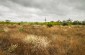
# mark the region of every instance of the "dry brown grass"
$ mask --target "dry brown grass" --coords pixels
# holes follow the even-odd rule
[[[50,28],[49,28],[45,26],[39,26],[23,25],[0,25],[0,55],[85,55],[85,26],[54,26]]]

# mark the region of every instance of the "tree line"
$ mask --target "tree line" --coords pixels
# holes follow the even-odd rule
[[[73,21],[70,19],[66,20],[62,20],[64,21],[57,20],[59,21],[55,21],[45,22],[47,21],[43,22],[12,22],[9,20],[4,21],[0,21],[0,24],[18,24],[18,25],[22,24],[26,24],[37,25],[45,25],[50,26],[57,25],[61,25],[65,26],[70,25],[85,25],[85,20],[81,21],[76,20],[74,21]]]

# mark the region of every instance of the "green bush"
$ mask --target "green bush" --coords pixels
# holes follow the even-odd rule
[[[47,22],[47,27],[52,27],[53,25],[53,24],[49,22],[48,24]]]

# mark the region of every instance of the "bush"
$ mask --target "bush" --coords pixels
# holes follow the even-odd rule
[[[64,21],[62,23],[63,26],[67,26],[68,24],[68,22]]]
[[[24,30],[24,28],[22,27],[18,29],[20,30],[18,31],[23,32]]]
[[[81,22],[79,21],[75,21],[74,20],[73,25],[81,25]]]
[[[85,21],[82,21],[82,25],[85,25]]]
[[[54,25],[51,23],[47,23],[47,27],[52,27]]]

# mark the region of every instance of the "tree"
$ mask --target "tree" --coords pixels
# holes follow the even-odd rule
[[[73,25],[81,25],[81,22],[77,20],[78,21],[73,21]]]
[[[70,19],[66,20],[67,25],[72,25],[72,21],[73,20]]]
[[[82,25],[85,25],[85,19],[83,22],[82,20]]]
[[[9,23],[10,21],[11,20],[6,20],[6,23]]]
[[[68,25],[68,22],[67,21],[63,21],[62,24],[64,26]]]
[[[47,21],[45,16],[45,23]]]

